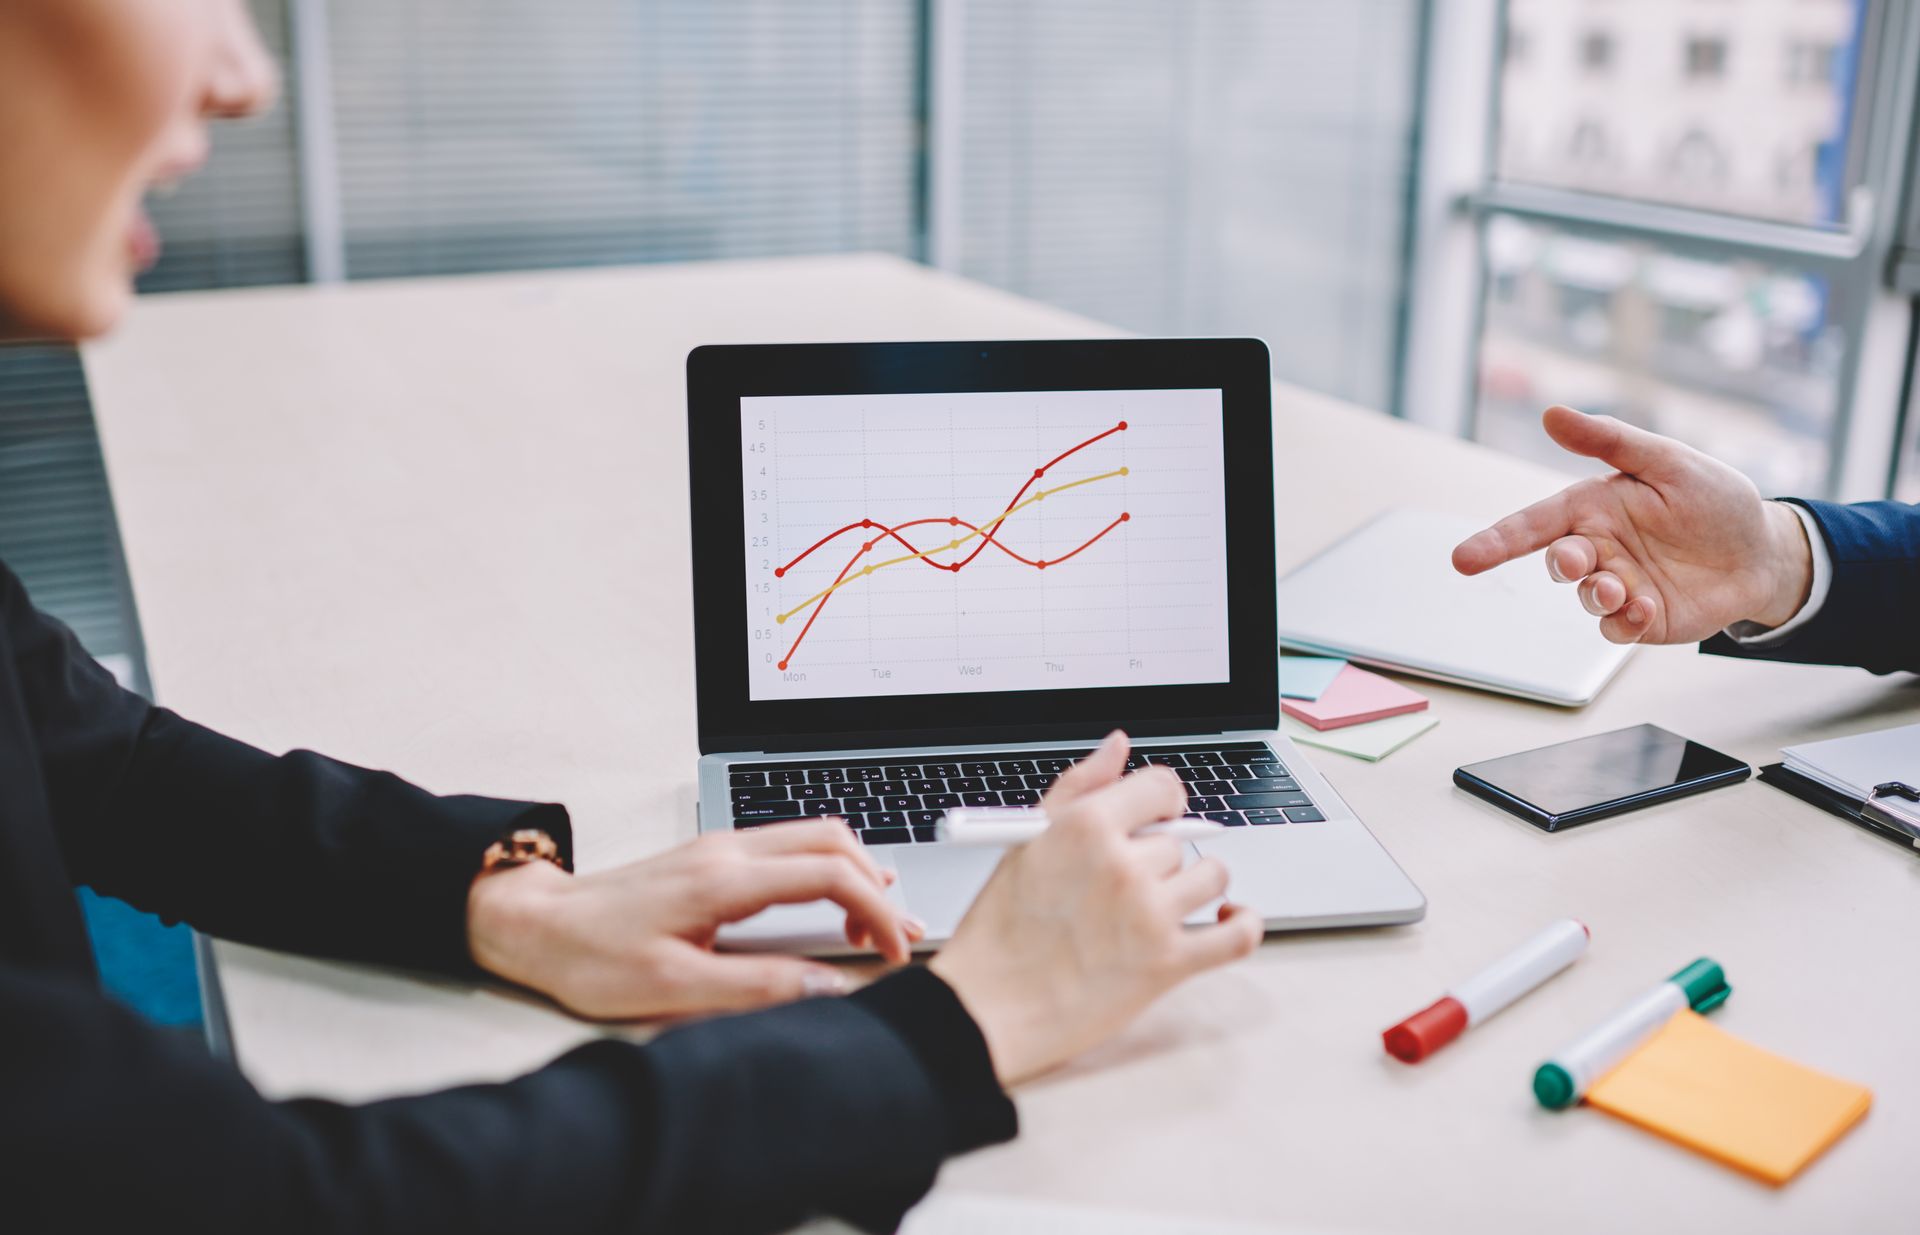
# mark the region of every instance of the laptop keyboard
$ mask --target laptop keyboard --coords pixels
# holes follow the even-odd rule
[[[1059,773],[1090,752],[1085,748],[918,757],[910,761],[793,761],[733,764],[729,771],[734,827],[745,828],[818,816],[840,816],[868,844],[929,843],[945,810],[955,807],[1036,806]],[[1229,826],[1260,826],[1320,822],[1326,819],[1267,744],[1257,742],[1167,746],[1135,746],[1126,766],[1131,770],[1155,763],[1171,767],[1187,785],[1189,813]]]

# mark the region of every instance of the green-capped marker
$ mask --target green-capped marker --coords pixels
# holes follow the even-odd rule
[[[1732,994],[1721,966],[1707,958],[1697,959],[1608,1018],[1535,1070],[1532,1089],[1539,1103],[1552,1110],[1576,1105],[1591,1083],[1620,1063],[1679,1012],[1688,1008],[1703,1013],[1722,1004]]]

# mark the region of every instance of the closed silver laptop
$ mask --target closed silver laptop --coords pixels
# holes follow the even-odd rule
[[[936,821],[950,807],[1038,805],[1052,779],[1117,726],[1134,736],[1132,764],[1166,763],[1187,783],[1190,812],[1227,825],[1224,834],[1189,847],[1228,864],[1232,899],[1256,908],[1271,930],[1412,922],[1425,912],[1420,892],[1278,726],[1272,422],[1267,352],[1256,339],[723,346],[696,349],[688,363],[701,831],[762,827],[816,815],[845,818],[878,861],[900,875],[890,894],[929,925],[928,948],[950,936],[1000,855],[937,840]],[[723,945],[829,954],[847,951],[839,910],[825,904],[774,909],[722,932]]]

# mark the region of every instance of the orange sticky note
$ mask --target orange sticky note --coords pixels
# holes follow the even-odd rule
[[[1593,1105],[1776,1185],[1786,1183],[1862,1118],[1871,1105],[1871,1091],[1769,1053],[1723,1031],[1695,1012],[1683,1011],[1675,1015],[1651,1040],[1591,1086],[1585,1099]]]

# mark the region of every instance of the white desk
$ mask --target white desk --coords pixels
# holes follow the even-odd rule
[[[1909,1164],[1920,1141],[1920,860],[1756,783],[1547,837],[1451,788],[1452,767],[1489,755],[1650,719],[1759,763],[1783,744],[1920,719],[1920,689],[1856,671],[1730,662],[1679,649],[1644,649],[1596,704],[1578,713],[1431,686],[1440,727],[1377,766],[1326,753],[1315,758],[1431,898],[1430,917],[1414,928],[1274,938],[1250,961],[1179,990],[1118,1041],[1020,1095],[1022,1138],[950,1166],[941,1188],[1349,1230],[1915,1230]],[[584,868],[649,854],[692,835],[694,757],[682,358],[695,343],[756,340],[1052,336],[1109,332],[1084,320],[886,258],[837,258],[191,295],[143,300],[124,332],[86,357],[157,689],[173,708],[270,749],[302,745],[407,774],[432,788],[563,800],[574,808]],[[1533,1105],[1527,1081],[1541,1055],[1631,993],[1703,953],[1723,961],[1738,993],[1715,1020],[1758,1044],[1874,1086],[1878,1102],[1865,1123],[1790,1188],[1776,1192],[1590,1110],[1551,1115]],[[517,1073],[594,1031],[527,998],[224,944],[217,949],[239,1062],[263,1090],[359,1099]],[[1557,475],[1294,390],[1278,400],[1284,568],[1392,500],[1493,517],[1562,483]],[[1378,1032],[1546,920],[1570,913],[1593,925],[1592,953],[1552,986],[1416,1069],[1386,1059]]]

